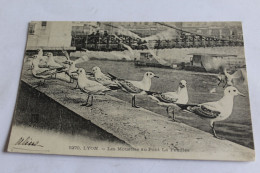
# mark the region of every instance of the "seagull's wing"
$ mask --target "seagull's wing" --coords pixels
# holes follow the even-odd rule
[[[122,79],[121,80],[117,80],[116,83],[120,84],[118,85],[120,86],[125,90],[130,93],[141,93],[143,90],[137,87],[130,82]]]
[[[97,92],[95,93],[109,91],[110,89],[106,87],[101,84],[94,81],[90,81],[90,79],[87,84],[86,82],[86,85],[81,89],[84,90],[86,92],[95,92],[93,93]]]
[[[40,75],[47,75],[53,73],[54,73],[57,71],[52,69],[46,68],[40,68],[36,71],[37,73],[35,74]]]
[[[63,66],[57,63],[50,63],[52,64],[48,64],[48,66],[50,69],[54,69],[63,68]]]
[[[199,105],[195,107],[190,108],[190,110],[200,116],[207,118],[215,118],[219,116],[221,112],[220,113],[219,107],[217,102],[207,102],[209,103],[204,103]]]
[[[178,99],[177,95],[172,92],[168,92],[166,93],[162,93],[154,94],[153,96],[157,98],[160,102],[169,103],[175,103]]]
[[[217,111],[221,110],[222,107],[220,106],[218,101],[214,102],[210,102],[199,104],[207,108],[208,109],[212,110],[213,111]]]
[[[241,70],[238,70],[231,75],[233,79],[235,79],[243,77]]]
[[[39,64],[38,67],[41,68],[48,68],[48,65],[46,64]]]
[[[141,81],[132,81],[128,80],[128,82],[132,84],[134,86],[138,88],[144,90],[149,90],[144,88],[146,87],[144,85]]]
[[[187,110],[188,111],[196,114],[202,117],[207,118],[214,118],[218,117],[221,113],[218,109],[217,111],[216,108],[212,109],[212,108],[214,104],[214,102],[208,102],[210,103],[198,104],[200,105],[192,104],[175,104],[178,106],[183,110]]]
[[[103,74],[101,76],[95,77],[95,80],[103,85],[108,86],[118,86],[118,84],[114,81],[112,81],[111,77],[107,75]]]
[[[52,70],[48,69],[44,68],[46,69],[40,69],[35,72],[33,72],[34,77],[39,78],[46,78],[50,77],[50,76],[55,74],[56,72],[56,70]]]

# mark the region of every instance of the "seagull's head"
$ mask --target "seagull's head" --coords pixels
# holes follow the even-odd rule
[[[245,95],[239,92],[238,89],[232,86],[227,87],[224,91],[224,95],[228,95],[235,96],[239,95],[245,97]]]
[[[66,64],[71,65],[75,62],[71,60],[67,60],[63,63]]]
[[[80,76],[80,74],[85,74],[86,73],[84,69],[83,68],[79,68],[77,71],[77,72]]]
[[[95,74],[102,71],[101,70],[99,67],[96,66],[92,68],[93,75],[94,74]]]
[[[33,55],[32,58],[34,59],[38,58],[38,55]]]
[[[40,48],[38,48],[37,51],[38,53],[44,51]]]
[[[179,87],[181,88],[185,88],[187,84],[187,83],[185,80],[181,80],[179,83]]]
[[[47,57],[52,57],[53,55],[53,53],[49,52],[47,53]]]
[[[147,72],[144,74],[144,78],[150,78],[150,79],[154,77],[156,78],[160,78],[157,76],[152,72]]]

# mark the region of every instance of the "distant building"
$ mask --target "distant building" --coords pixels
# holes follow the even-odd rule
[[[37,21],[29,23],[28,34],[27,49],[30,50],[36,49],[40,47],[44,49],[50,49],[48,50],[55,49],[59,49],[63,48],[70,49],[74,49],[71,45],[71,37],[72,23],[70,22],[52,22],[40,21]]]
[[[242,33],[242,27],[240,22],[196,22],[182,22],[181,26],[179,26],[182,30],[191,32],[207,36],[213,36],[218,38],[229,39],[236,39],[243,40]]]

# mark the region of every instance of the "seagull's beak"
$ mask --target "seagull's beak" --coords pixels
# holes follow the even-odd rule
[[[247,97],[245,95],[239,92],[238,91],[238,95],[245,97]]]
[[[155,76],[153,77],[158,78],[160,77],[155,75]]]

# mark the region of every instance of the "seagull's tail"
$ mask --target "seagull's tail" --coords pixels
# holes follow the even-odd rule
[[[110,89],[113,90],[117,90],[121,89],[121,87],[117,85],[113,85],[109,86],[106,86]]]
[[[52,70],[56,70],[58,72],[63,72],[65,71],[63,70],[67,68],[63,66],[61,67],[51,67],[48,69]]]
[[[193,107],[197,107],[197,105],[193,104],[179,104],[177,103],[175,104],[183,110],[193,111],[192,110]]]
[[[110,73],[107,74],[110,76],[111,80],[115,80],[120,79]]]
[[[147,95],[148,95],[152,96],[156,94],[161,94],[157,92],[147,91],[145,91]]]

